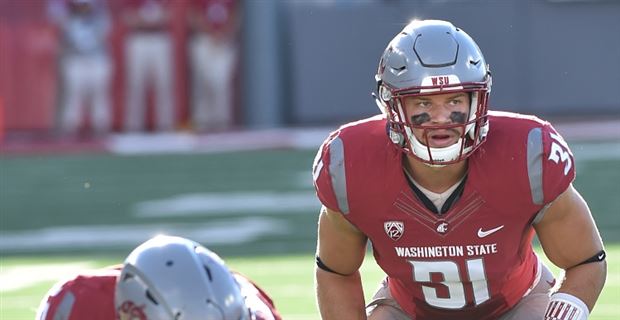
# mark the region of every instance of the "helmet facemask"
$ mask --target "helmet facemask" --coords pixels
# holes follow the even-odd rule
[[[377,102],[388,120],[390,139],[404,151],[420,161],[433,166],[443,166],[464,160],[476,150],[484,140],[488,131],[487,110],[488,91],[485,83],[472,83],[447,86],[441,88],[433,87],[408,88],[404,90],[391,89],[385,85],[379,85],[379,98]],[[427,123],[417,124],[412,121],[411,115],[407,116],[405,110],[405,99],[410,97],[435,95],[449,93],[461,93],[467,93],[470,98],[470,104],[467,116],[463,121],[454,121],[448,124],[431,125]],[[459,140],[450,146],[439,148],[430,147],[428,135],[434,130],[453,130],[460,129]],[[423,137],[422,142],[414,135],[413,130],[423,130]]]

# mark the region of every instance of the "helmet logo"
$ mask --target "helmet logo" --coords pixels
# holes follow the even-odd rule
[[[453,86],[456,84],[462,83],[461,82],[458,76],[452,74],[450,75],[427,76],[423,79],[421,83],[422,87],[441,87],[445,86],[447,87],[442,89],[440,88],[436,88],[422,89],[419,93],[430,93],[437,92],[443,90],[463,90],[462,86]]]
[[[404,232],[404,223],[401,221],[387,221],[385,222],[384,223],[384,229],[386,233],[391,239],[395,241],[399,240],[402,236]]]
[[[435,77],[431,77],[431,81],[433,86],[444,85],[448,85],[450,84],[450,80],[448,76],[437,76]]]
[[[136,305],[133,301],[129,300],[125,300],[122,304],[117,310],[118,314],[118,320],[148,320],[144,311],[145,305],[140,306]]]

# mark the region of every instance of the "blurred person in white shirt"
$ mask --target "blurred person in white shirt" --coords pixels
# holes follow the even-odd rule
[[[155,121],[154,126],[156,131],[170,131],[174,129],[175,123],[175,116],[173,104],[174,97],[173,66],[173,42],[170,30],[170,24],[171,20],[170,9],[174,2],[169,0],[127,0],[123,2],[123,21],[128,30],[125,46],[127,83],[124,129],[131,132],[143,131],[145,127],[145,121],[147,89],[151,81],[154,86]]]
[[[62,81],[61,106],[59,121],[61,132],[68,135],[77,134],[81,126],[85,111],[90,108],[90,123],[93,130],[98,134],[106,134],[110,129],[111,115],[110,92],[110,82],[112,71],[112,65],[110,59],[108,36],[110,32],[110,19],[105,4],[99,0],[55,0],[50,3],[50,12],[52,20],[58,25],[61,35],[60,73]]]
[[[191,71],[191,105],[193,126],[198,132],[227,130],[233,123],[233,78],[237,61],[237,35],[239,27],[239,6],[237,0],[192,0],[191,9],[188,15],[190,28],[192,32],[189,47]]]

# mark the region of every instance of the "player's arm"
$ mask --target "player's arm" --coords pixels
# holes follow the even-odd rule
[[[366,319],[364,297],[359,270],[364,258],[367,240],[366,236],[344,218],[340,212],[334,211],[323,206],[319,218],[317,252],[317,263],[320,259],[322,265],[315,267],[315,273],[317,300],[322,319],[328,320],[333,319]]]
[[[565,270],[565,278],[557,292],[569,294],[583,301],[589,310],[592,310],[603,287],[606,277],[606,263],[602,256],[603,244],[598,231],[587,204],[578,192],[571,184],[552,204],[547,210],[540,222],[535,225],[536,232],[546,255],[555,265]]]

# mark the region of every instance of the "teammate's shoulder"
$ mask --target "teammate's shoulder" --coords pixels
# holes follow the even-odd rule
[[[109,313],[113,314],[113,307],[109,310],[108,306],[113,304],[114,292],[116,281],[120,273],[120,269],[116,268],[101,268],[103,269],[86,270],[60,280],[49,290],[42,300],[37,311],[36,319],[84,319],[84,314],[95,312],[103,312],[102,317]],[[67,301],[73,302],[59,313],[59,307],[63,305]]]
[[[123,265],[113,265],[111,266],[105,267],[97,269],[87,270],[81,273],[81,276],[88,277],[96,278],[100,278],[115,277],[121,274],[122,266]]]

